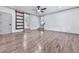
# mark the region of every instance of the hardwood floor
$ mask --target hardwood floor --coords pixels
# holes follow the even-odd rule
[[[49,31],[40,32],[35,30],[36,31],[27,32],[29,33],[25,32],[15,33],[12,34],[0,35],[0,52],[3,53],[27,53],[25,52],[30,53],[78,53],[79,51],[79,35],[77,34],[72,34],[59,32]]]

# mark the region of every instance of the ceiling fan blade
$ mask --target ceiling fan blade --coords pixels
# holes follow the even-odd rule
[[[46,10],[48,8],[43,8],[40,10]]]
[[[40,9],[40,6],[37,6],[38,10]]]
[[[41,10],[42,14],[44,11]]]

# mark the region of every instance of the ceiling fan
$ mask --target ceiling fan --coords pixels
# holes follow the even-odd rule
[[[43,13],[45,9],[46,10],[48,8],[42,8],[39,6],[37,6],[37,11],[39,11]]]
[[[41,6],[37,6],[35,10],[34,8],[33,11],[39,12],[43,13],[47,8],[41,8]]]

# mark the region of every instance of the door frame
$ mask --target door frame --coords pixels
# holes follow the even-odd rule
[[[5,13],[11,15],[11,22],[10,20],[11,24],[10,27],[11,25],[11,32],[9,32],[12,33],[12,14],[11,14],[7,12],[0,11],[0,13]],[[9,33],[5,33],[5,34],[9,34]]]

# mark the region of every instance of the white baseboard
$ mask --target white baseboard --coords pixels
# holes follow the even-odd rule
[[[63,32],[68,33],[79,34],[79,32],[70,32],[61,30],[49,28],[45,28],[45,30],[54,31]]]

